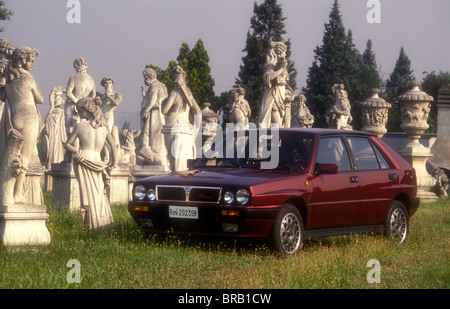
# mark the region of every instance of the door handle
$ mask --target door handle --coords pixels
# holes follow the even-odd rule
[[[350,182],[353,183],[359,183],[359,177],[357,176],[350,176]]]
[[[389,179],[392,180],[396,180],[398,176],[396,173],[390,173],[389,175]]]

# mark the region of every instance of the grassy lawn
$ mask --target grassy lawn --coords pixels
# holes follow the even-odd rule
[[[396,246],[380,235],[355,235],[316,239],[306,242],[300,254],[289,258],[283,258],[267,249],[263,243],[226,240],[212,240],[173,236],[145,239],[128,213],[126,205],[117,205],[112,207],[116,224],[112,229],[100,232],[90,232],[82,224],[80,214],[63,211],[54,211],[49,207],[50,216],[47,225],[52,237],[51,245],[36,251],[9,252],[0,247],[0,288],[104,288],[108,289],[123,288],[154,288],[175,289],[196,288],[239,289],[243,288],[262,289],[356,288],[361,289],[450,289],[450,228],[450,198],[422,205],[412,219],[409,240],[404,246]],[[68,283],[66,276],[73,266],[67,267],[67,261],[77,258],[81,267],[81,283]],[[367,262],[372,259],[379,260],[381,267],[381,283],[367,283],[367,275],[373,266],[367,268]]]

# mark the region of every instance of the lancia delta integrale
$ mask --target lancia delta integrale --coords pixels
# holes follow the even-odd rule
[[[133,200],[129,202],[129,211],[144,233],[178,233],[255,238],[268,238],[276,250],[287,255],[294,254],[300,250],[303,240],[314,237],[367,232],[381,233],[401,244],[408,238],[409,220],[419,206],[415,171],[403,158],[375,135],[354,131],[292,128],[267,131],[261,130],[239,132],[212,147],[211,151],[193,163],[188,171],[149,177],[135,182],[133,186]]]

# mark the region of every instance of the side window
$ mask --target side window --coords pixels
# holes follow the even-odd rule
[[[348,137],[348,140],[354,155],[357,170],[371,170],[380,169],[377,157],[372,146],[370,142],[367,138],[363,137]]]
[[[348,153],[346,148],[341,138],[339,137],[328,137],[324,138],[321,138],[319,142],[318,153],[316,162],[324,164],[338,164],[338,171],[341,172],[350,171],[352,170],[350,161]]]
[[[376,155],[378,159],[379,164],[381,169],[390,169],[391,167],[387,160],[381,152],[377,147],[374,147]]]

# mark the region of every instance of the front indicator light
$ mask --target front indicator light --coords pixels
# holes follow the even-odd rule
[[[239,216],[239,211],[237,210],[222,210],[221,212],[222,216]]]
[[[136,211],[143,211],[148,212],[149,209],[148,206],[133,206],[133,210]]]

